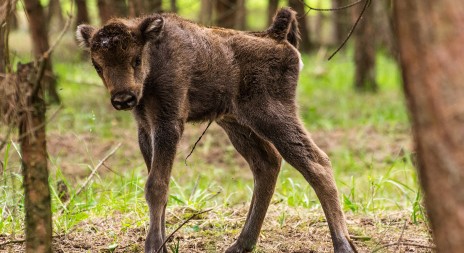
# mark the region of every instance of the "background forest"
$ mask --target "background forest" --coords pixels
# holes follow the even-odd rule
[[[329,61],[327,59],[345,39],[362,10],[362,4],[334,12],[311,10],[299,0],[172,0],[168,1],[82,0],[23,0],[16,3],[0,34],[9,40],[9,52],[2,51],[0,73],[18,71],[17,62],[45,61],[43,78],[46,107],[46,133],[49,179],[53,218],[53,248],[55,252],[141,252],[148,224],[148,210],[143,193],[147,171],[137,143],[137,128],[130,112],[115,111],[110,104],[109,95],[91,64],[88,55],[79,48],[75,40],[74,33],[77,24],[88,23],[99,26],[112,17],[133,17],[159,11],[173,12],[201,24],[256,31],[266,29],[279,6],[290,6],[298,12],[302,41],[300,48],[304,64],[298,87],[298,101],[301,118],[315,141],[331,158],[350,232],[360,252],[430,252],[433,246],[414,165],[415,157],[398,64],[398,51],[393,33],[391,1],[373,1],[346,46]],[[185,224],[168,243],[172,252],[223,252],[236,238],[244,221],[252,193],[253,179],[247,164],[234,149],[224,132],[213,123],[186,162],[186,158],[207,124],[186,125],[172,174],[167,212],[168,233],[172,232],[194,213],[210,210]],[[255,252],[332,252],[332,245],[322,210],[313,190],[296,170],[284,162],[280,173],[275,193]],[[0,159],[1,163],[0,200],[0,252],[24,252],[24,194],[20,152],[21,133],[2,122],[0,126]],[[316,8],[336,8],[353,2],[345,0],[305,0],[306,5]],[[42,57],[56,40],[61,39],[49,57]],[[7,10],[6,1],[1,8]]]

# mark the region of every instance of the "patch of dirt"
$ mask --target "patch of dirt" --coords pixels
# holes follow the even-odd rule
[[[290,253],[317,252],[333,252],[329,231],[322,212],[315,212],[300,208],[289,208],[282,205],[273,205],[268,212],[255,252],[277,253],[286,252]],[[97,218],[85,221],[66,234],[54,237],[53,242],[54,252],[142,252],[148,225],[146,220],[142,226],[137,226],[126,221],[136,221],[140,218],[130,214],[115,214],[102,218]],[[433,247],[426,223],[413,224],[409,222],[408,215],[404,213],[387,213],[374,217],[348,215],[347,218],[350,234],[355,237],[354,242],[359,252],[370,252],[384,245],[396,243],[377,252],[433,252],[432,249],[415,246],[396,245],[401,237],[401,242],[429,247]],[[179,252],[197,253],[210,252],[224,252],[226,248],[232,244],[237,237],[245,220],[247,209],[246,205],[220,210],[216,209],[203,215],[198,219],[192,220],[179,230],[167,244],[173,246],[179,243]],[[179,226],[183,221],[178,217],[189,217],[185,209],[169,209],[167,214],[168,234]],[[19,252],[24,252],[23,242],[0,247],[0,251]],[[0,244],[7,241],[6,237],[0,236]]]

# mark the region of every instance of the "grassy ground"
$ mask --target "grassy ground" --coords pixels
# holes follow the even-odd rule
[[[379,94],[358,94],[352,90],[353,66],[351,52],[338,54],[331,62],[326,62],[324,49],[314,54],[304,56],[305,67],[301,74],[298,97],[302,119],[318,145],[331,157],[343,207],[347,215],[350,233],[356,237],[355,243],[362,252],[370,252],[383,245],[401,240],[410,244],[429,245],[431,241],[421,204],[422,199],[413,165],[414,158],[407,115],[401,90],[398,69],[392,61],[379,53],[377,77],[380,85]],[[55,61],[55,70],[59,77],[59,92],[63,99],[63,107],[50,106],[48,110],[50,121],[47,127],[54,217],[55,248],[57,252],[141,252],[148,223],[148,210],[143,197],[146,169],[137,145],[135,124],[130,113],[113,111],[105,90],[88,61],[80,61],[71,37],[67,37],[56,53],[60,58]],[[206,125],[188,125],[182,140],[172,175],[168,211],[168,232],[172,231],[195,212],[211,208],[212,210],[190,222],[179,231],[168,244],[177,252],[205,252],[221,252],[236,238],[244,221],[252,192],[253,180],[245,161],[237,154],[221,129],[212,125],[185,166],[184,159]],[[332,248],[326,223],[319,203],[313,191],[299,173],[284,162],[279,178],[275,194],[257,247],[255,252],[331,252]],[[23,207],[18,144],[13,140],[0,154],[3,165],[0,189],[0,205],[2,209],[0,220],[0,243],[23,237]],[[67,185],[71,196],[79,190],[92,169],[107,152],[118,143],[123,144],[104,165],[83,192],[74,198],[66,212],[58,213],[63,207],[56,184],[60,181]],[[20,42],[25,36],[20,32],[12,35],[19,59],[31,50]],[[379,252],[428,252],[431,250],[413,246],[392,246]],[[0,251],[22,252],[22,244],[0,245]]]

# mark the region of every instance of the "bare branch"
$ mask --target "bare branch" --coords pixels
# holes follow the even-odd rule
[[[187,167],[187,159],[191,156],[197,145],[200,141],[210,126],[212,122],[212,120],[210,120],[207,126],[201,135],[194,144],[190,152],[187,156],[184,161],[184,162]]]
[[[160,247],[156,252],[157,253],[161,252],[161,251],[168,240],[179,230],[186,224],[191,220],[197,216],[204,213],[209,212],[214,209],[210,208],[212,209],[209,209],[196,213],[191,216],[186,220],[178,227],[167,237],[165,239],[163,243]]]
[[[107,154],[95,167],[85,181],[74,195],[70,196],[72,197],[62,205],[62,209],[58,212],[60,213],[64,211],[67,211],[69,205],[74,199],[77,196],[84,190],[95,175],[98,170],[104,163],[107,160],[120,148],[121,144],[122,143],[119,143],[110,151]]]
[[[425,245],[416,243],[402,242],[401,241],[400,245],[405,246],[411,246],[419,248],[425,248],[435,250],[436,248],[435,246],[431,245]],[[386,244],[379,247],[373,250],[371,253],[374,253],[379,251],[385,248],[386,248],[398,245],[398,242],[394,242],[392,243]]]

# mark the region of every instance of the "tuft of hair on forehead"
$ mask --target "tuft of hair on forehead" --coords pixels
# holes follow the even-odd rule
[[[121,49],[125,50],[127,46],[130,42],[134,41],[134,39],[129,28],[124,24],[120,22],[111,22],[100,29],[95,33],[92,39],[91,44],[91,50],[110,50],[117,49],[121,48]]]

